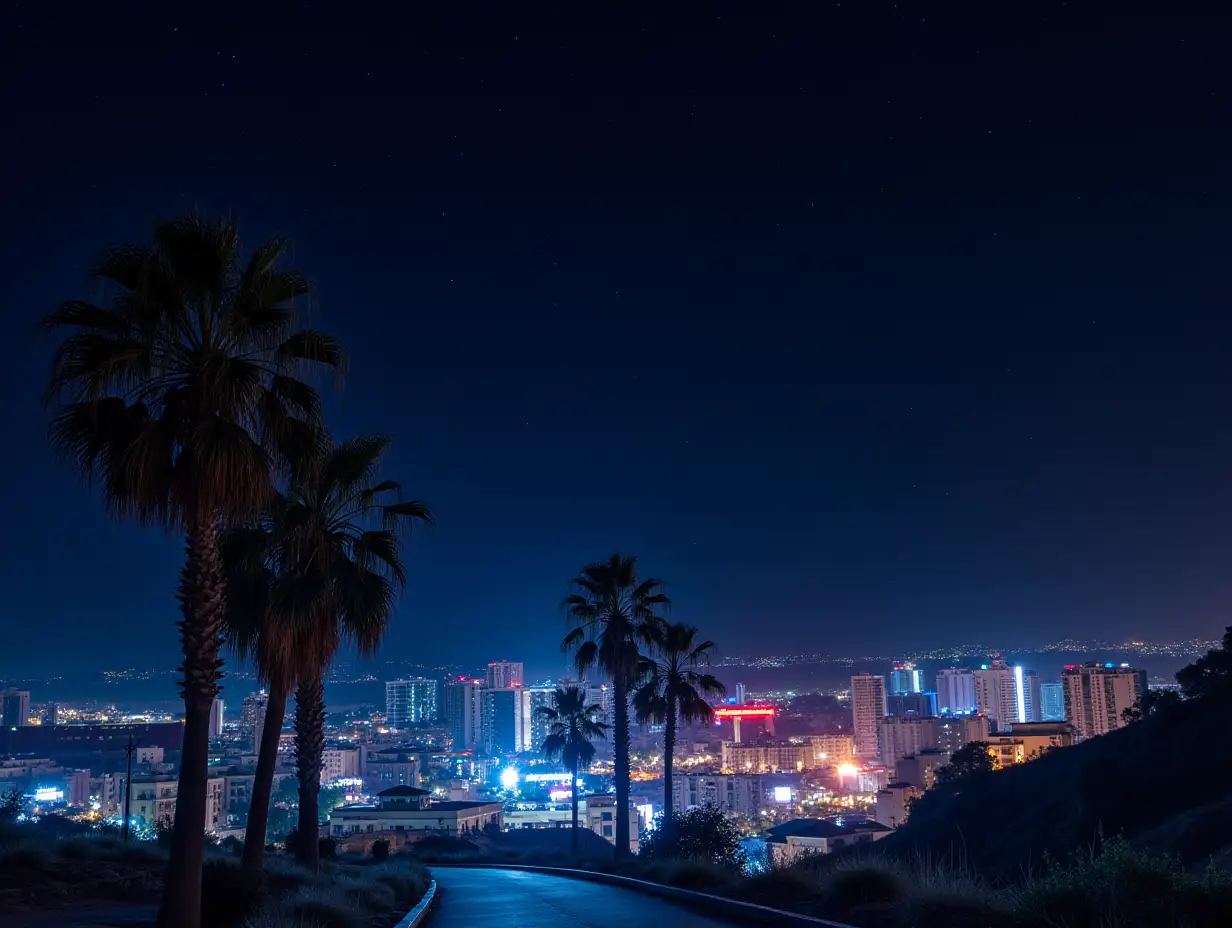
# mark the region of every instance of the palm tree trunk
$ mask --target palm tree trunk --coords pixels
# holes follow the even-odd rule
[[[614,765],[616,798],[615,853],[617,857],[631,857],[629,822],[630,783],[629,734],[629,714],[627,681],[618,676],[613,679],[613,697],[615,701],[614,726]]]
[[[579,851],[579,789],[578,785],[579,769],[579,760],[575,754],[572,766],[572,815],[571,856],[576,859]]]
[[[669,694],[667,699],[664,740],[664,822],[670,821],[674,814],[674,784],[673,780],[674,760],[674,750],[676,741],[677,723],[677,700],[674,694]]]
[[[271,795],[280,737],[285,714],[288,696],[286,684],[280,681],[271,681],[269,699],[260,741],[257,766],[255,772],[250,808],[247,816],[244,845],[242,855],[242,866],[249,871],[257,874],[262,870]]]
[[[296,718],[295,727],[297,772],[299,781],[299,803],[297,856],[301,863],[315,870],[319,864],[319,794],[324,735],[324,719],[323,676],[317,676],[298,685],[296,697]]]
[[[206,828],[209,715],[219,688],[223,618],[225,607],[225,588],[216,523],[210,519],[190,525],[186,532],[186,556],[177,593],[183,618],[178,622],[183,656],[181,689],[185,703],[185,720],[176,805],[169,860],[158,918],[159,928],[197,928],[201,920],[201,882]]]

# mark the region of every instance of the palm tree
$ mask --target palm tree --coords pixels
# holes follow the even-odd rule
[[[711,674],[700,669],[709,666],[709,653],[715,647],[712,641],[697,642],[698,629],[681,623],[660,626],[656,631],[657,658],[642,658],[638,676],[642,682],[632,697],[637,720],[642,723],[654,722],[664,724],[664,817],[669,820],[673,814],[673,762],[678,720],[690,724],[712,721],[715,712],[705,697],[719,697],[727,694],[724,685]]]
[[[274,774],[288,699],[298,680],[317,671],[306,650],[297,646],[295,628],[289,617],[274,606],[285,601],[284,587],[291,579],[284,569],[279,544],[286,536],[287,527],[280,516],[288,511],[285,497],[280,496],[254,524],[229,527],[222,537],[221,550],[227,581],[226,640],[242,661],[252,657],[259,679],[268,684],[269,696],[261,734],[241,864],[252,873],[262,871]]]
[[[295,745],[299,784],[298,857],[312,868],[318,864],[318,804],[325,722],[324,676],[343,640],[352,643],[363,657],[375,654],[387,629],[399,594],[407,582],[401,547],[402,534],[415,522],[431,523],[431,512],[422,501],[401,501],[401,484],[377,478],[380,460],[391,440],[375,435],[356,438],[334,446],[326,444],[297,467],[276,517],[281,578],[271,599],[271,607],[287,625],[304,669],[296,675]]]
[[[636,558],[614,553],[607,561],[586,565],[572,583],[574,590],[561,604],[577,626],[562,641],[562,651],[573,651],[579,674],[595,666],[606,673],[612,684],[614,702],[614,753],[617,808],[616,831],[616,855],[630,855],[629,830],[629,694],[637,679],[641,645],[654,643],[656,628],[663,623],[656,610],[670,608],[670,600],[662,591],[662,582],[655,578],[639,580]]]
[[[219,549],[219,527],[258,512],[274,493],[272,474],[285,452],[304,439],[320,416],[320,396],[303,378],[316,366],[342,370],[344,354],[331,337],[295,328],[294,302],[310,292],[304,276],[277,266],[285,245],[278,239],[261,244],[243,261],[236,224],[228,219],[212,222],[193,215],[157,224],[151,245],[121,245],[108,250],[94,267],[103,302],[63,302],[43,320],[48,330],[65,333],[53,356],[47,392],[51,408],[50,443],[91,483],[99,485],[112,514],[184,532],[186,555],[178,586],[185,720],[177,803],[159,925],[192,928],[199,924],[208,756],[208,717],[219,688],[225,585]]]
[[[535,711],[548,724],[548,732],[541,749],[545,757],[551,760],[559,760],[568,766],[572,775],[572,820],[571,853],[575,858],[578,853],[579,817],[579,776],[581,768],[590,766],[596,752],[592,739],[606,737],[608,726],[595,718],[602,712],[600,705],[586,703],[585,691],[577,685],[557,687],[552,695],[552,705],[538,706]]]

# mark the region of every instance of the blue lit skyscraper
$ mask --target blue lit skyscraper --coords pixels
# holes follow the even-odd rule
[[[906,695],[918,693],[924,691],[923,680],[923,672],[917,668],[913,662],[908,661],[895,664],[891,670],[889,682],[889,695]]]
[[[1063,684],[1059,682],[1040,683],[1041,701],[1041,721],[1065,721],[1064,692]]]

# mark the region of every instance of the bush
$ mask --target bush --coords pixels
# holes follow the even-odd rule
[[[371,854],[375,861],[379,862],[383,862],[387,861],[390,855],[390,842],[386,839],[381,838],[374,841],[371,848]]]
[[[681,860],[709,862],[734,873],[743,873],[746,861],[739,834],[721,810],[711,807],[706,807],[667,817],[661,813],[656,819],[656,828],[641,844],[639,856],[647,860]]]
[[[1177,857],[1153,857],[1136,850],[1120,837],[1103,841],[1102,846],[1085,853],[1073,853],[1064,865],[1049,859],[1044,874],[1031,880],[1019,895],[1017,911],[1048,925],[1069,926],[1106,925],[1121,928],[1202,928],[1227,925],[1232,919],[1232,875],[1210,868],[1200,876],[1187,872]]]

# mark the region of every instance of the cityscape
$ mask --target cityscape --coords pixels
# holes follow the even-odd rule
[[[1228,237],[1232,12],[1082,3],[580,4],[235,5],[8,3],[0,15],[5,317],[3,501],[10,543],[0,563],[0,928],[727,928],[819,924],[835,928],[1228,928],[1232,913],[1232,643]]]

